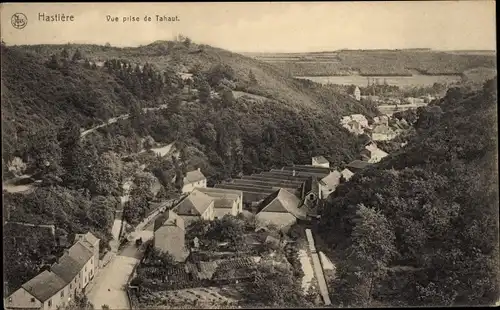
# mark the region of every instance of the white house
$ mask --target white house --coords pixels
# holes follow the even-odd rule
[[[227,214],[235,216],[243,212],[243,192],[238,190],[227,189],[219,188],[208,188],[197,188],[195,189],[213,198],[214,200],[215,218],[221,218]]]
[[[389,126],[382,124],[374,127],[371,134],[373,136],[371,137],[373,141],[385,141],[394,139],[397,135],[398,134],[389,127]]]
[[[341,174],[343,178],[347,181],[355,174],[353,172],[346,168],[343,170],[342,170]]]
[[[361,99],[361,92],[358,86],[355,86],[352,90],[351,96],[358,101]]]
[[[203,188],[207,186],[207,181],[206,177],[202,173],[200,168],[197,168],[199,169],[193,171],[187,172],[185,177],[183,178],[183,182],[182,193],[187,193],[191,192],[197,187]]]
[[[307,220],[307,208],[301,205],[301,200],[293,194],[283,189],[280,189],[270,195],[259,204],[258,208],[259,212],[256,214],[255,218],[260,225],[266,226],[270,224],[274,225],[285,232],[288,229],[299,220]]]
[[[194,189],[190,194],[181,201],[178,205],[173,208],[174,212],[180,216],[181,216],[184,221],[185,225],[189,225],[192,221],[199,219],[212,221],[215,217],[214,199],[206,194],[196,189]]]
[[[64,308],[74,297],[77,294],[85,293],[85,288],[95,275],[98,265],[99,239],[90,233],[85,234],[77,234],[74,245],[66,250],[63,256],[55,263],[51,267],[25,283],[16,291],[6,298],[5,304],[5,308],[10,309],[42,309],[44,310],[55,309],[59,307]]]
[[[169,210],[157,219],[154,224],[154,236],[153,243],[155,248],[163,252],[170,253],[176,262],[181,262],[185,261],[190,252],[186,249],[185,240],[185,223],[181,216],[177,215],[173,210]]]
[[[340,180],[342,175],[339,171],[335,170],[319,181],[320,197],[320,199],[326,199],[331,193],[335,191],[336,187],[340,184]]]
[[[325,157],[321,156],[315,156],[317,157],[312,157],[312,166],[323,167],[329,168],[330,167],[330,163],[329,162]]]
[[[368,145],[364,147],[366,148],[361,152],[362,159],[370,163],[375,163],[379,162],[383,158],[388,156],[389,154],[378,148],[376,144],[372,142]]]

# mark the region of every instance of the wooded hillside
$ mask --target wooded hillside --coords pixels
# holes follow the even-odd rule
[[[467,93],[457,88],[449,90],[445,98],[437,104],[419,109],[415,135],[406,147],[342,184],[332,196],[322,215],[322,235],[336,252],[342,253],[342,261],[337,267],[339,280],[332,284],[333,298],[337,303],[352,306],[382,305],[387,306],[440,306],[463,305],[491,305],[498,301],[499,287],[497,125],[496,78],[486,83],[482,91]]]

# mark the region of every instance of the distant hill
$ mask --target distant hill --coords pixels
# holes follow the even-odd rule
[[[351,74],[356,72],[362,75],[412,75],[412,69],[427,75],[459,75],[467,70],[481,67],[496,68],[496,53],[491,51],[436,51],[428,49],[402,49],[400,50],[343,50],[328,52],[306,53],[249,53],[245,55],[270,63],[295,76],[322,76]]]

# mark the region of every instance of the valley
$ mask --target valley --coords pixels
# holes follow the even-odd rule
[[[47,277],[58,285],[47,299],[39,302],[73,309],[174,308],[181,305],[193,308],[415,306],[473,304],[492,304],[498,294],[498,237],[495,228],[496,185],[495,150],[496,69],[492,71],[493,61],[488,53],[451,53],[426,50],[368,51],[343,51],[323,53],[243,55],[198,43],[184,37],[131,48],[77,44],[10,46],[2,44],[2,154],[4,214],[7,297],[5,304],[12,310],[25,301],[19,292],[35,295]],[[75,263],[77,247],[88,253]]]

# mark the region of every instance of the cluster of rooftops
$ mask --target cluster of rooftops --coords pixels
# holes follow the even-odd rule
[[[75,294],[81,292],[94,276],[98,268],[99,239],[89,232],[85,234],[76,234],[74,243],[70,248],[65,250],[63,255],[57,261],[51,265],[49,269],[42,272],[22,285],[19,289],[11,294],[7,299],[8,303],[19,302],[20,295],[24,296],[25,292],[31,295],[31,303],[38,302],[44,304],[47,300],[50,304],[50,299],[60,292],[63,297],[66,290],[66,298],[69,298]]]
[[[317,217],[317,210],[318,202],[328,197],[340,183],[342,179],[347,180],[355,173],[367,167],[370,163],[358,160],[349,163],[345,169],[341,171],[331,168],[329,162],[322,156],[312,158],[312,165],[292,165],[277,169],[245,176],[218,184],[211,188],[196,186],[175,206],[155,222],[155,245],[165,251],[171,250],[176,257],[182,262],[189,254],[177,245],[184,242],[184,231],[191,221],[198,219],[212,220],[222,217],[226,214],[236,215],[241,214],[255,213],[256,218],[262,225],[271,224],[285,230],[298,221],[308,220]],[[191,179],[195,182],[199,182],[201,171],[195,170],[196,177]],[[158,238],[169,238],[173,240],[158,240]]]

